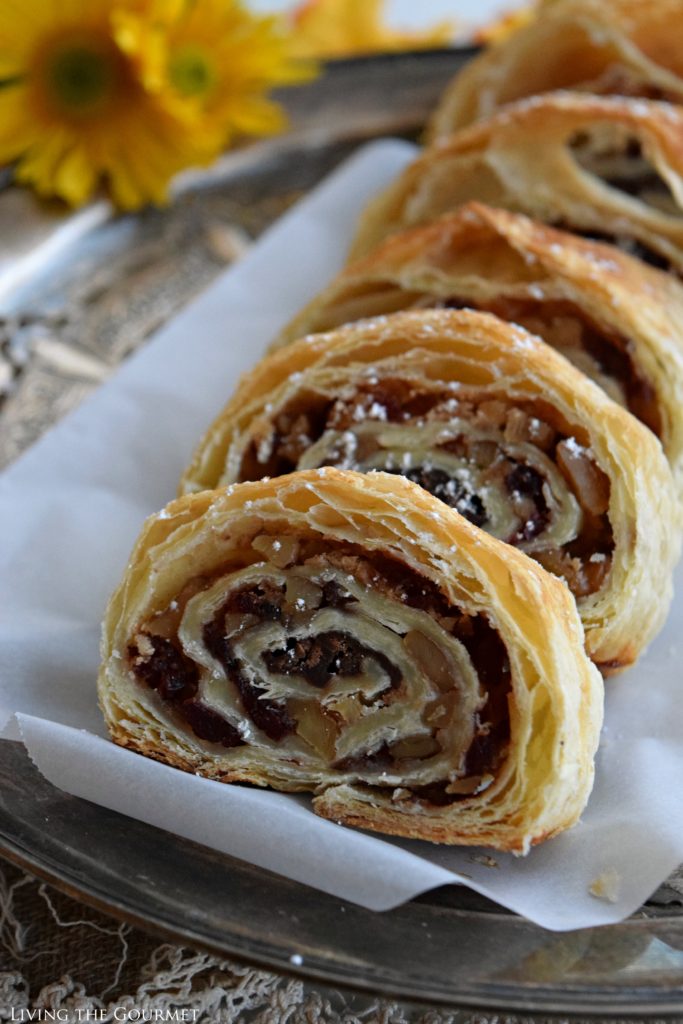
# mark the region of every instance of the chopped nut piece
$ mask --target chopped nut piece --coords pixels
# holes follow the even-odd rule
[[[538,552],[535,557],[546,570],[564,579],[575,597],[581,597],[597,592],[602,586],[611,566],[611,559],[607,554],[599,561],[590,560],[584,561],[558,549],[551,549],[544,551]]]
[[[296,718],[296,733],[327,762],[333,761],[335,756],[335,747],[338,731],[334,720],[327,715],[319,702],[293,699],[289,703],[289,708]]]
[[[264,465],[268,462],[273,453],[273,449],[276,438],[276,433],[270,418],[263,416],[257,419],[252,426],[252,441],[256,454],[257,463]]]
[[[456,690],[452,689],[427,706],[425,710],[424,718],[425,724],[436,727],[441,728],[445,726],[451,717],[459,702],[459,696]]]
[[[283,413],[277,420],[277,427],[282,436],[277,453],[295,464],[310,445],[313,439],[314,432],[309,416],[304,413],[294,416]]]
[[[139,656],[135,661],[136,664],[150,658],[154,655],[154,647],[149,635],[141,632],[134,637],[134,644],[137,650]]]
[[[322,602],[323,592],[321,588],[311,581],[302,576],[290,576],[287,581],[285,603],[288,608],[298,611],[310,611],[319,608]]]
[[[529,436],[529,419],[525,413],[519,408],[514,407],[509,409],[506,418],[504,436],[506,441],[510,443],[516,443],[525,442]]]
[[[483,781],[482,776],[477,775],[455,780],[450,783],[446,788],[448,793],[467,795],[475,794],[479,789]]]
[[[582,506],[596,516],[606,512],[609,506],[610,488],[609,479],[592,458],[587,449],[581,446],[573,437],[560,442],[556,449],[557,465],[573,487]]]
[[[177,601],[173,601],[165,610],[156,614],[149,621],[146,626],[147,631],[153,635],[171,639],[176,635],[180,621],[182,617],[182,611]]]
[[[398,759],[409,758],[415,758],[420,759],[432,756],[441,751],[440,745],[436,739],[428,735],[417,735],[419,736],[408,737],[397,742],[391,745],[390,751],[392,756]]]
[[[410,630],[403,639],[403,644],[411,657],[416,661],[422,670],[436,685],[440,690],[444,692],[453,688],[455,682],[452,669],[446,657],[436,644],[419,631]]]
[[[537,417],[531,416],[528,421],[529,439],[534,445],[543,450],[546,451],[551,447],[555,439],[556,433],[552,426]]]
[[[477,466],[485,468],[491,465],[499,454],[499,446],[493,441],[486,441],[474,440],[469,442],[469,458],[475,462]]]
[[[298,543],[295,538],[287,536],[275,537],[263,533],[252,540],[252,547],[257,551],[265,555],[269,562],[279,568],[284,568],[295,562],[298,554]]]
[[[361,718],[365,709],[357,695],[334,695],[325,702],[326,710],[331,714],[341,719],[344,724],[353,724]]]
[[[507,411],[507,407],[505,403],[499,400],[494,399],[482,402],[478,406],[475,419],[478,424],[484,426],[501,427],[505,424]]]

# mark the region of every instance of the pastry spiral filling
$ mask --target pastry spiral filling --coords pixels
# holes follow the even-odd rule
[[[471,295],[440,298],[433,294],[410,293],[397,285],[373,282],[372,285],[351,285],[331,307],[321,313],[310,329],[317,331],[328,331],[357,320],[407,309],[472,309],[493,314],[506,321],[517,324],[538,335],[599,385],[611,397],[649,427],[659,438],[662,434],[662,418],[655,388],[634,359],[634,345],[632,340],[605,326],[596,323],[580,308],[569,300],[522,298],[504,296],[481,302]]]
[[[447,803],[487,789],[504,757],[509,737],[508,697],[511,671],[502,640],[483,615],[467,615],[449,604],[435,584],[391,558],[376,556],[372,561],[349,546],[320,550],[320,543],[283,536],[258,535],[252,542],[252,555],[268,557],[235,571],[193,581],[170,606],[140,625],[128,648],[129,665],[139,684],[153,689],[172,715],[183,720],[198,739],[233,749],[238,760],[241,747],[259,747],[263,756],[286,760],[302,790],[332,782],[351,781],[384,788],[396,801],[418,798],[434,803]]]
[[[580,167],[612,188],[638,199],[655,210],[674,217],[680,217],[681,211],[668,184],[644,153],[641,141],[619,125],[608,123],[577,132],[569,141],[569,148]]]
[[[610,397],[628,410],[660,437],[662,432],[661,416],[655,391],[651,383],[636,366],[632,357],[632,342],[593,323],[585,313],[569,301],[502,298],[484,304],[465,299],[453,298],[439,304],[445,308],[473,308],[494,314],[507,321],[519,324],[532,333],[538,335],[599,385]]]
[[[669,185],[644,153],[640,140],[618,125],[608,123],[576,133],[569,141],[569,148],[579,167],[609,187],[637,200],[652,212],[672,218],[681,218],[682,211]],[[640,240],[626,233],[607,233],[595,230],[586,230],[562,221],[555,225],[586,238],[615,245],[623,251],[642,260],[657,269],[678,272],[670,259],[664,254],[651,248]]]
[[[327,405],[286,409],[271,419],[262,419],[243,456],[238,479],[256,479],[296,470],[330,466],[364,472],[380,470],[408,477],[495,537],[519,547],[556,574],[563,576],[576,596],[590,595],[601,587],[610,568],[613,539],[608,517],[610,482],[585,446],[552,425],[552,411],[536,401],[513,406],[500,399],[473,400],[464,396],[464,388],[426,392],[401,379],[379,380],[371,375],[358,388]]]

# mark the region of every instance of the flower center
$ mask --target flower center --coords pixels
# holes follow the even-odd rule
[[[194,46],[188,45],[176,49],[172,55],[169,64],[169,76],[172,84],[181,95],[188,97],[205,96],[213,87],[216,80],[216,73],[215,68],[205,51]]]
[[[114,84],[115,74],[114,62],[95,50],[76,45],[65,49],[55,54],[49,67],[48,76],[53,98],[63,108],[73,113],[85,113],[101,105],[110,96]]]
[[[126,60],[104,29],[95,28],[91,31],[68,28],[44,40],[35,50],[29,75],[35,101],[43,112],[62,118],[80,120],[94,116],[101,117],[105,112],[110,113],[114,107],[131,101],[132,74]]]

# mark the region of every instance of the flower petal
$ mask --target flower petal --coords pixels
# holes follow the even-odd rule
[[[55,169],[52,185],[55,193],[63,198],[72,206],[79,206],[91,198],[97,182],[97,173],[84,148],[76,143],[64,156]]]
[[[40,137],[40,125],[36,124],[35,120],[29,117],[26,107],[26,90],[21,86],[7,86],[0,89],[0,163],[9,163],[18,157]]]

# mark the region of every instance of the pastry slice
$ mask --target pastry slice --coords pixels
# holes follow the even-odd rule
[[[614,248],[553,229],[521,215],[472,203],[429,224],[394,235],[364,258],[347,268],[284,329],[275,345],[287,344],[305,334],[329,330],[358,319],[409,308],[472,307],[522,325],[558,350],[659,436],[674,473],[679,493],[683,490],[683,289],[677,280]]]
[[[434,141],[493,113],[498,107],[525,97],[558,89],[578,89],[589,93],[629,96],[683,103],[683,53],[676,27],[683,24],[683,1],[678,0],[552,0],[542,4],[537,16],[527,25],[469,62],[447,88],[431,120],[429,136]]]
[[[181,769],[224,782],[244,782],[285,791],[314,793],[313,810],[340,823],[436,842],[487,846],[519,853],[576,822],[589,796],[602,713],[602,681],[584,653],[581,625],[568,589],[524,556],[486,535],[421,488],[399,477],[322,469],[185,497],[148,520],[105,618],[99,699],[114,742]]]
[[[504,108],[490,118],[458,132],[426,150],[363,213],[352,251],[353,259],[368,253],[377,243],[396,231],[429,221],[472,200],[526,214],[544,222],[619,245],[653,265],[683,274],[683,111],[669,104],[562,92],[533,97]]]
[[[589,654],[606,674],[631,664],[662,625],[672,596],[671,573],[680,548],[680,514],[671,472],[656,437],[557,352],[521,328],[487,314],[468,311],[420,311],[375,318],[287,345],[256,366],[204,436],[180,486],[187,492],[329,465],[364,472],[379,470],[408,477],[492,535],[525,552],[550,571],[564,578],[577,600]]]

